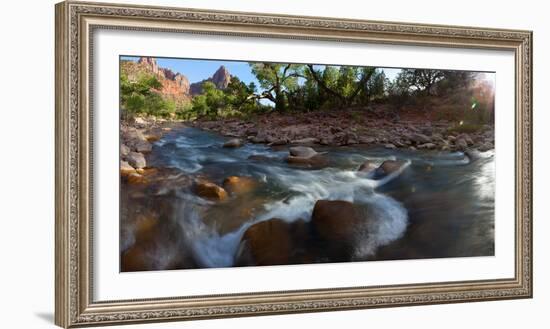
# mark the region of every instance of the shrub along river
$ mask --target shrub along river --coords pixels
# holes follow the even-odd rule
[[[148,157],[148,166],[153,168],[147,182],[133,183],[121,179],[121,271],[264,265],[478,256],[494,256],[494,208],[495,170],[494,151],[468,153],[376,148],[357,145],[336,147],[309,145],[317,152],[312,161],[288,161],[289,147],[246,143],[240,147],[223,148],[229,138],[194,128],[178,128],[168,133],[155,143]]]

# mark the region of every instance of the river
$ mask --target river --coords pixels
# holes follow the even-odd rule
[[[313,146],[317,152],[325,152],[328,163],[321,168],[308,168],[288,164],[285,159],[288,154],[288,146],[272,147],[262,144],[247,144],[238,148],[223,148],[226,137],[194,128],[179,128],[166,134],[154,144],[148,163],[153,167],[169,167],[188,177],[204,177],[219,184],[228,176],[251,176],[258,184],[254,192],[234,197],[222,202],[211,201],[197,197],[190,187],[181,187],[169,200],[173,205],[169,214],[160,219],[164,229],[154,236],[155,243],[147,246],[148,269],[235,267],[235,257],[243,234],[250,225],[273,218],[279,218],[289,222],[310,220],[316,200],[343,200],[368,206],[370,219],[366,227],[359,225],[356,229],[358,238],[350,259],[314,259],[313,262],[366,261],[451,257],[494,256],[494,217],[495,161],[494,150],[466,155],[460,152],[446,152],[354,146],[336,147]],[[405,165],[397,172],[380,179],[356,170],[367,159],[379,164],[386,160],[402,160]],[[131,220],[121,220],[121,252],[128,250],[135,242],[133,232],[135,223]],[[126,197],[132,190],[131,186],[123,185],[121,207],[131,209],[136,201]]]

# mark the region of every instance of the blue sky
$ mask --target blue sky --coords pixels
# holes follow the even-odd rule
[[[156,59],[159,66],[163,68],[168,68],[175,72],[179,72],[187,77],[191,83],[198,82],[211,77],[218,68],[222,65],[228,69],[231,75],[237,76],[239,79],[247,84],[254,82],[259,89],[259,83],[256,78],[251,72],[248,62],[240,61],[207,60],[199,59],[186,59],[164,58],[157,57]],[[390,69],[386,68],[382,70],[391,81],[395,78],[400,69]],[[137,61],[139,57],[122,56],[121,59],[128,60]]]

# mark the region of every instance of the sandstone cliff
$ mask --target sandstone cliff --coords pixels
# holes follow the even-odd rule
[[[142,57],[136,62],[122,62],[122,70],[124,70],[130,80],[138,79],[139,75],[144,73],[149,74],[154,74],[162,85],[162,88],[158,92],[164,97],[173,99],[178,102],[187,102],[191,99],[190,88],[190,83],[187,77],[180,73],[176,73],[169,69],[159,67],[159,66],[155,58],[149,57]]]
[[[211,82],[219,89],[225,89],[229,84],[231,80],[231,75],[229,71],[222,65],[212,76],[207,79],[191,84],[190,91],[191,95],[196,95],[202,93],[202,85],[206,82]]]

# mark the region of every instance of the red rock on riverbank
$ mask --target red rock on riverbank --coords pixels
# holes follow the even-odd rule
[[[251,120],[231,119],[221,119],[213,121],[196,121],[189,124],[205,130],[217,132],[225,136],[236,137],[254,143],[265,143],[271,145],[284,145],[317,144],[335,146],[339,146],[359,144],[384,146],[388,148],[403,148],[454,151],[458,150],[463,151],[470,148],[484,151],[494,149],[494,127],[489,125],[463,128],[459,125],[444,120],[436,121],[418,119],[402,120],[388,115],[374,114],[366,110],[356,111],[342,111],[280,114],[274,113],[258,116]]]

